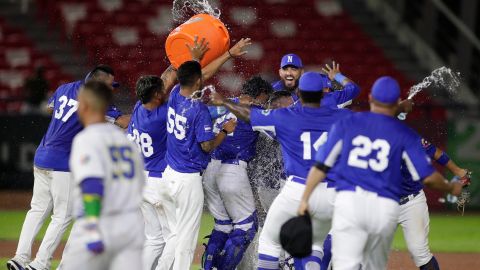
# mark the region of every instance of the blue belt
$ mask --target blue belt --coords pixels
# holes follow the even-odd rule
[[[299,183],[305,185],[307,180],[306,179],[295,176],[292,176],[290,180],[293,182]]]
[[[221,160],[222,165],[223,164],[226,164],[239,165],[241,161],[242,161],[244,160],[234,159],[229,159],[225,160]]]
[[[148,174],[149,177],[162,178],[162,176],[163,172],[161,172],[149,171]]]
[[[414,198],[420,194],[420,191],[419,190],[418,192],[411,194],[407,196],[403,197],[399,200],[399,204],[402,205],[403,205],[414,199]]]

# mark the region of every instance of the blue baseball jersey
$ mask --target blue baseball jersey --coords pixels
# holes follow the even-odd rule
[[[212,158],[215,159],[224,161],[229,160],[237,160],[250,161],[254,157],[256,148],[256,143],[258,136],[258,132],[254,131],[250,124],[239,119],[237,119],[237,124],[234,132],[229,134],[224,140],[212,153]],[[236,119],[236,117],[231,113],[227,113],[224,117],[220,118],[215,122],[214,129],[220,131],[223,124],[227,121],[233,118]],[[239,99],[234,97],[232,101],[238,104]]]
[[[306,178],[310,167],[313,165],[315,152],[326,139],[328,131],[334,122],[352,113],[346,110],[328,107],[324,107],[314,108],[298,105],[286,108],[271,110],[252,109],[251,114],[251,124],[254,130],[261,130],[274,133],[281,146],[284,164],[284,168],[287,176],[294,176]]]
[[[152,110],[146,109],[139,100],[135,105],[127,130],[128,134],[128,138],[136,143],[144,158],[145,167],[145,171],[162,173],[166,167],[166,163],[165,159],[167,140],[166,126],[167,118],[167,104],[164,104]]]
[[[168,101],[167,124],[167,148],[166,161],[169,166],[177,172],[190,173],[201,172],[206,168],[210,159],[210,155],[202,150],[200,143],[207,141],[213,140],[215,137],[212,126],[212,120],[207,106],[200,101],[185,97],[180,94],[180,86],[176,85],[172,90]]]
[[[405,164],[402,164],[402,172],[403,180],[401,197],[404,197],[418,192],[423,189],[423,185],[424,184],[419,181],[413,181],[412,176],[408,170]],[[428,156],[432,159],[434,159],[434,156],[436,151],[436,147],[427,141],[423,139],[422,140],[422,144]]]
[[[76,112],[78,108],[78,103],[77,98],[79,89],[84,84],[83,80],[60,85],[48,102],[48,106],[53,110],[52,117],[49,126],[36,151],[34,159],[34,165],[41,168],[50,169],[58,171],[69,171],[69,158],[73,139],[83,128]],[[108,109],[106,119],[113,119],[113,121],[122,114],[115,106],[111,105]]]
[[[336,187],[338,191],[347,190],[353,191],[358,186],[366,190],[376,193],[380,196],[392,199],[398,202],[401,195],[403,178],[401,174],[401,166],[404,161],[414,181],[419,181],[433,173],[434,169],[421,144],[421,138],[412,130],[395,118],[380,114],[369,112],[361,112],[347,117],[334,124],[330,132],[326,143],[321,146],[316,156],[316,161],[330,167],[338,165]]]
[[[360,87],[354,83],[350,82],[343,86],[342,90],[333,91],[328,93],[325,93],[324,96],[321,101],[321,105],[324,106],[329,106],[338,107],[342,108],[351,104],[352,100],[356,98],[359,95],[360,91]]]

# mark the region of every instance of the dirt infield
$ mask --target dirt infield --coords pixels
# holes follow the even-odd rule
[[[467,270],[480,269],[480,254],[470,253],[436,253],[435,255],[440,265],[442,270],[456,270],[463,269]],[[417,269],[410,258],[409,253],[397,251],[393,251],[390,255],[388,266],[388,270],[408,270]],[[4,257],[9,258],[13,256],[16,248],[16,241],[0,241],[0,257]],[[203,251],[203,247],[199,246],[196,251],[194,263],[199,264]],[[64,243],[62,243],[53,256],[57,260],[61,258],[61,252],[64,247]],[[34,255],[38,249],[39,242],[35,242],[33,250]]]

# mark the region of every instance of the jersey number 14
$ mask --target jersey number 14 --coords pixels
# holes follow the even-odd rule
[[[311,132],[303,132],[300,137],[300,139],[303,143],[303,159],[306,160],[311,160],[312,158],[312,147]],[[319,147],[325,143],[327,139],[327,132],[323,132],[321,136],[317,139],[313,145],[313,147],[317,152],[319,148]]]

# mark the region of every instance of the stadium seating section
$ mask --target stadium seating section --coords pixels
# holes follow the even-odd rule
[[[361,99],[365,107],[369,87],[379,75],[389,74],[397,78],[405,92],[411,84],[393,65],[373,42],[350,18],[335,1],[323,0],[225,0],[212,2],[221,10],[221,20],[226,24],[230,31],[232,43],[242,37],[251,37],[255,42],[246,57],[225,65],[213,82],[224,91],[237,92],[243,80],[256,73],[270,74],[270,79],[276,78],[280,58],[284,53],[295,52],[301,56],[308,70],[320,70],[321,66],[333,60],[341,63],[341,70],[359,84],[363,88]],[[160,74],[168,64],[164,51],[164,44],[167,35],[177,24],[172,21],[171,14],[172,1],[146,0],[36,0],[39,20],[47,21],[51,27],[61,28],[65,38],[71,38],[78,54],[87,51],[87,57],[90,64],[105,63],[112,65],[116,70],[117,79],[125,85],[132,87],[140,74]],[[8,68],[16,65],[15,70],[21,73],[28,72],[35,66],[34,61],[43,61],[53,70],[59,71],[48,57],[39,55],[29,41],[18,31],[12,30],[12,34],[5,35],[1,46],[12,46],[12,50],[0,49],[1,55],[0,69]],[[9,87],[14,94],[21,85],[19,80],[11,80]],[[60,82],[59,75],[51,77],[53,84]],[[7,61],[12,53],[13,63]],[[23,51],[16,50],[23,47]]]
[[[37,51],[34,44],[26,36],[21,30],[10,26],[0,18],[0,112],[18,112],[21,106],[23,97],[22,88],[25,79],[32,74],[37,66],[43,66],[46,71],[45,75],[50,84],[55,86],[72,79],[68,76],[62,73],[61,67],[54,63],[50,57]]]

